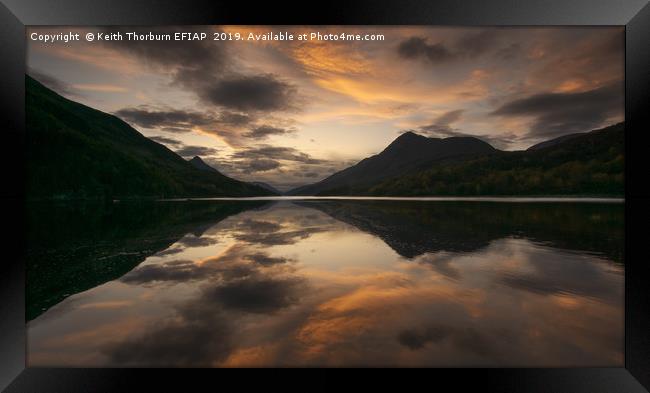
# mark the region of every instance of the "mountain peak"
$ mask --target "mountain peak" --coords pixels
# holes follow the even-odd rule
[[[394,141],[403,140],[401,141],[408,140],[417,140],[426,139],[428,138],[424,136],[416,133],[412,131],[406,131],[396,138]]]
[[[203,171],[206,171],[219,173],[218,170],[211,166],[207,164],[198,156],[195,156],[191,159],[187,161],[190,163],[196,168]]]
[[[408,131],[403,133],[393,140],[386,148],[386,150],[390,150],[399,147],[418,144],[431,139],[421,135],[417,134],[411,131]]]

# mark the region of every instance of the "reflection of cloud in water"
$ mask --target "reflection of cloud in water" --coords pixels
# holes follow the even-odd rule
[[[151,296],[140,304],[134,295],[134,310],[155,310],[146,327],[133,330],[127,338],[116,335],[101,347],[109,365],[166,366],[367,365],[490,366],[609,366],[622,364],[622,267],[590,254],[569,252],[510,237],[491,241],[480,249],[430,252],[411,259],[401,258],[379,241],[364,242],[357,231],[312,209],[280,204],[265,210],[244,212],[206,230],[201,237],[220,239],[215,247],[189,251],[178,242],[179,254],[157,255],[121,278],[118,289]],[[52,329],[55,317],[44,322],[38,329]],[[125,307],[123,319],[133,318],[134,312]],[[91,312],[77,307],[65,314]],[[300,242],[319,232],[314,241]]]
[[[193,366],[197,365],[208,366],[226,358],[232,349],[231,332],[233,328],[228,319],[213,303],[191,302],[178,309],[174,317],[161,321],[157,321],[154,326],[145,329],[145,333],[106,347],[104,351],[109,357],[111,364],[125,366]]]
[[[131,284],[142,284],[160,281],[185,282],[189,280],[199,280],[199,294],[174,307],[173,315],[153,324],[141,334],[130,337],[126,340],[105,346],[104,350],[113,365],[160,366],[206,366],[215,365],[227,358],[234,347],[232,336],[238,331],[237,320],[249,314],[272,315],[299,303],[302,295],[308,289],[304,277],[291,274],[292,270],[280,265],[289,260],[282,258],[273,258],[263,253],[245,255],[246,247],[233,247],[222,256],[197,264],[191,261],[177,260],[159,264],[142,266],[125,276],[122,281]],[[273,261],[268,266],[258,261]]]
[[[288,266],[281,266],[291,261],[289,258],[275,257],[263,252],[251,252],[246,245],[234,245],[221,255],[200,261],[184,260],[172,260],[158,263],[146,264],[138,267],[121,278],[121,282],[132,284],[145,284],[159,282],[175,282],[180,283],[191,280],[212,280],[219,279],[223,280],[251,276],[258,273],[259,268],[274,268],[274,271],[291,271]]]
[[[418,259],[419,263],[427,264],[437,272],[450,279],[455,280],[461,279],[461,274],[459,270],[452,265],[453,260],[459,256],[457,254],[446,252],[437,252],[439,253],[426,254]]]

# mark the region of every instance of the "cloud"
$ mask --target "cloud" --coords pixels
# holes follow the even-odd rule
[[[101,41],[104,46],[138,58],[148,65],[164,72],[170,73],[175,83],[188,87],[193,87],[227,70],[231,61],[228,55],[226,45],[214,45],[214,41],[210,39],[202,40],[175,40],[147,40],[137,41],[131,40]],[[183,32],[198,33],[207,33],[210,38],[215,29],[207,27],[180,26],[176,27],[110,27],[105,30],[109,32],[134,32],[138,34],[171,34],[173,39],[174,34]]]
[[[437,117],[431,124],[420,126],[415,129],[404,130],[401,132],[413,132],[425,135],[431,137],[443,138],[454,137],[470,137],[482,140],[497,148],[504,148],[518,140],[517,136],[511,133],[505,133],[489,135],[479,135],[460,131],[460,130],[451,126],[463,117],[464,109],[458,109],[445,112]]]
[[[160,129],[164,131],[177,132],[189,132],[195,127],[199,127],[213,124],[215,121],[214,117],[210,114],[199,112],[180,110],[164,110],[150,109],[147,107],[139,107],[135,108],[124,108],[117,111],[114,114],[126,121],[137,126],[150,129]]]
[[[423,58],[433,63],[436,63],[448,61],[454,58],[454,56],[449,49],[442,44],[441,43],[429,44],[427,39],[423,37],[412,37],[400,43],[397,50],[400,56],[407,59],[416,59]]]
[[[201,112],[197,111],[141,106],[132,108],[125,108],[118,110],[114,114],[131,124],[139,127],[173,133],[186,133],[197,131],[220,137],[231,146],[238,146],[244,143],[244,127],[255,121],[254,116],[227,110],[217,113],[210,111]],[[269,132],[263,128],[261,132]]]
[[[123,108],[113,113],[134,126],[139,127],[173,133],[187,133],[195,131],[216,136],[220,138],[231,146],[238,147],[245,145],[248,139],[264,139],[272,135],[282,135],[296,132],[296,129],[282,126],[282,124],[291,124],[291,120],[266,117],[257,124],[258,119],[257,115],[228,110],[223,110],[217,113],[209,110],[204,112],[179,109],[160,108],[144,106],[129,108]]]
[[[262,125],[256,127],[252,129],[248,132],[243,135],[247,137],[255,139],[264,139],[272,135],[281,135],[295,132],[295,129],[288,129],[266,125]]]
[[[125,28],[108,28],[108,31],[135,32],[139,34],[169,34],[173,35],[178,32],[207,33],[210,38],[205,40],[179,41],[158,41],[154,40],[140,41],[110,41],[103,43],[108,47],[137,58],[156,70],[170,74],[173,83],[195,93],[205,104],[219,107],[223,109],[234,109],[240,111],[252,111],[269,112],[295,109],[296,87],[270,73],[256,74],[241,74],[234,56],[230,55],[228,42],[216,42],[211,39],[213,33],[220,32],[212,27],[191,27],[183,26],[158,28],[147,27]]]
[[[417,36],[411,37],[401,42],[396,49],[399,56],[406,59],[419,60],[423,60],[433,64],[439,64],[464,59],[472,59],[487,53],[496,47],[498,38],[501,32],[497,29],[486,29],[476,32],[471,32],[463,34],[456,39],[449,42],[442,42],[430,43],[428,37]],[[514,48],[509,48],[511,56],[514,53]]]
[[[527,136],[531,138],[546,138],[571,133],[589,131],[600,126],[611,117],[622,114],[623,102],[623,84],[619,82],[588,91],[571,93],[539,93],[524,98],[516,99],[505,104],[493,111],[491,115],[510,117],[530,117],[534,119]]]
[[[176,153],[183,157],[205,156],[214,155],[219,151],[213,148],[202,146],[184,146],[176,150]]]
[[[251,123],[255,119],[249,114],[240,113],[224,110],[218,115],[217,121],[222,124],[238,127],[241,127]]]
[[[282,165],[277,161],[269,159],[263,159],[259,158],[261,159],[243,160],[239,162],[240,170],[245,173],[265,172],[279,168]]]
[[[294,86],[277,78],[271,74],[249,76],[241,75],[235,75],[204,85],[200,89],[199,94],[205,101],[218,106],[241,111],[261,111],[265,112],[284,111],[295,108],[293,106],[296,90]]]
[[[291,147],[285,147],[266,145],[260,145],[260,146],[252,148],[241,150],[233,154],[233,158],[246,159],[261,158],[298,162],[308,164],[319,164],[325,162],[324,160],[316,159],[305,153]]]
[[[183,157],[193,157],[195,156],[208,157],[212,155],[216,155],[219,151],[217,149],[205,146],[201,146],[185,145],[180,141],[175,139],[162,136],[152,136],[148,138],[156,142],[160,143],[169,147],[173,150],[179,155]]]
[[[438,133],[447,134],[452,132],[451,124],[459,120],[461,117],[464,111],[462,108],[457,110],[453,110],[446,112],[439,116],[434,120],[432,124],[420,127],[420,130],[429,133],[434,134]]]

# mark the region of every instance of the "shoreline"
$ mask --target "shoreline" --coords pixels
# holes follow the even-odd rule
[[[157,199],[158,202],[212,201],[287,201],[310,200],[348,200],[371,201],[421,201],[442,202],[447,201],[452,202],[456,201],[465,202],[490,202],[513,203],[539,203],[572,202],[601,203],[625,203],[625,197],[551,197],[547,196],[543,197],[519,197],[507,196],[499,197],[495,196],[485,197],[396,197],[374,196],[267,196],[265,197],[210,197],[188,198],[173,198]]]

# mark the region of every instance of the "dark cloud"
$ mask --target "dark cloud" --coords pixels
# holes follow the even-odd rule
[[[229,53],[229,45],[226,41],[217,43],[209,38],[205,40],[163,41],[109,41],[102,43],[111,48],[136,57],[155,69],[171,74],[172,82],[195,93],[206,104],[241,111],[259,111],[264,112],[283,111],[295,108],[296,90],[294,86],[270,74],[244,75],[237,71],[237,64]],[[178,32],[207,33],[210,38],[215,30],[209,27],[152,27],[120,28],[110,27],[107,31],[135,32],[141,34],[152,32],[156,34],[174,34]],[[245,118],[238,115],[236,121],[241,126]]]
[[[176,150],[176,153],[183,157],[206,156],[213,155],[217,153],[217,149],[212,148],[203,146],[184,146]]]
[[[199,128],[204,132],[220,136],[232,145],[241,145],[245,137],[243,128],[255,120],[253,116],[236,112],[225,110],[216,114],[210,110],[204,112],[163,108],[153,108],[145,106],[131,108],[124,108],[117,111],[115,115],[135,126],[151,129],[157,129],[161,131],[175,133],[187,133]],[[186,156],[212,154],[213,152],[190,154],[191,147],[187,147],[187,151],[182,155]],[[262,126],[261,132],[269,132],[268,126]],[[165,139],[172,145],[180,145],[180,143],[171,143],[172,139]],[[159,139],[162,143],[166,143],[164,139]]]
[[[452,54],[450,50],[441,43],[430,44],[426,38],[420,37],[412,37],[398,44],[398,54],[402,57],[408,59],[416,59],[423,58],[433,63],[438,63],[448,61],[454,58],[454,54]]]
[[[289,129],[278,127],[271,126],[267,125],[261,125],[252,129],[248,132],[244,134],[244,136],[255,139],[264,139],[272,135],[281,135],[294,132],[296,131],[293,129]]]
[[[212,115],[204,113],[180,110],[157,110],[144,107],[126,108],[118,110],[115,115],[130,123],[144,128],[155,129],[161,129],[167,131],[172,131],[189,132],[193,128],[213,124],[215,120]]]
[[[227,45],[223,44],[215,45],[213,39],[199,40],[172,40],[168,41],[164,40],[122,41],[101,41],[103,45],[138,58],[146,64],[162,71],[171,73],[174,82],[181,85],[192,88],[225,72],[230,66],[231,60],[227,53]],[[119,31],[123,34],[130,32],[141,34],[172,34],[185,32],[196,33],[206,33],[210,38],[214,30],[209,27],[175,26],[165,27],[112,27],[106,28],[107,32]]]
[[[478,31],[466,33],[454,40],[449,40],[449,42],[440,42],[432,43],[425,37],[411,37],[401,42],[397,48],[397,52],[401,58],[419,60],[424,60],[434,64],[444,63],[462,59],[469,59],[478,57],[493,50],[497,44],[500,33],[499,29],[486,29]]]
[[[308,172],[304,172],[300,174],[303,177],[310,178],[314,178],[319,176],[320,174],[317,172],[310,171]]]
[[[249,173],[264,172],[276,169],[282,165],[278,161],[270,159],[258,158],[260,159],[243,160],[239,162],[239,169],[241,172],[249,174]]]
[[[439,116],[434,120],[432,124],[420,127],[420,130],[431,134],[435,134],[440,133],[446,136],[451,136],[449,135],[452,131],[451,124],[457,121],[461,118],[464,111],[462,108],[457,110],[453,110],[446,112]]]
[[[70,96],[74,97],[78,97],[79,93],[73,89],[71,85],[56,78],[48,74],[30,68],[27,73],[33,78],[41,83],[45,86],[49,88],[62,95]]]
[[[534,117],[534,121],[529,131],[528,138],[544,138],[579,132],[589,131],[600,126],[611,117],[622,113],[623,103],[623,84],[619,82],[588,91],[573,93],[541,93],[508,102],[492,112],[492,115],[517,117],[522,116]]]
[[[295,86],[280,80],[272,74],[265,74],[251,76],[237,75],[222,79],[202,86],[199,94],[205,101],[218,106],[243,111],[262,111],[266,112],[292,110],[296,91]]]
[[[253,116],[248,114],[233,112],[225,110],[220,113],[217,119],[219,123],[226,125],[238,127],[242,127],[247,125],[253,121]]]
[[[459,129],[453,127],[453,123],[461,119],[464,110],[460,109],[445,112],[439,116],[430,124],[418,127],[417,129],[404,130],[401,132],[413,132],[425,135],[431,137],[441,138],[456,137],[471,137],[483,140],[494,147],[500,148],[504,148],[518,140],[514,134],[498,134],[489,136],[485,135],[477,135],[460,131]]]
[[[268,159],[292,161],[309,164],[319,164],[324,162],[324,160],[315,159],[309,155],[294,148],[289,147],[285,147],[265,145],[263,145],[256,147],[247,149],[236,152],[233,156],[233,158],[240,159]]]

